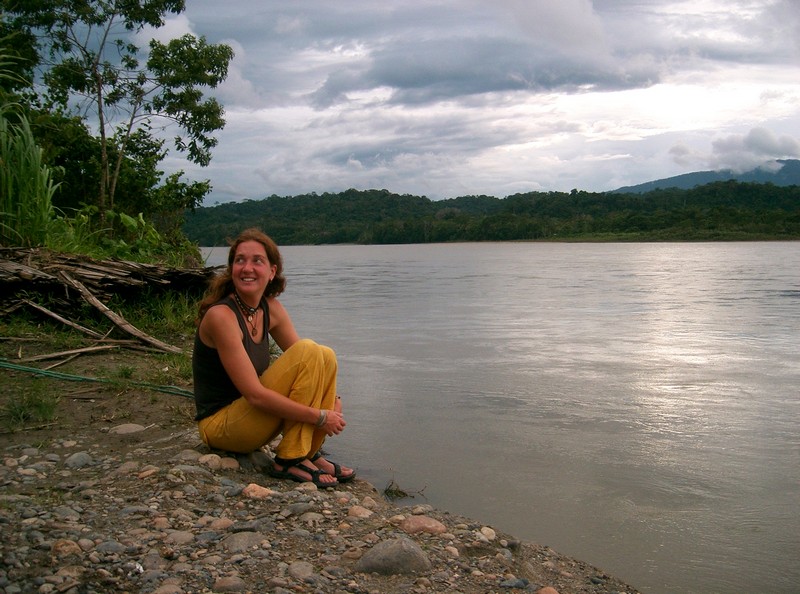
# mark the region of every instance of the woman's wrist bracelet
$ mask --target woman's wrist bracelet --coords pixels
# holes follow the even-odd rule
[[[328,412],[327,410],[323,409],[321,411],[320,409],[320,414],[318,419],[316,423],[316,427],[320,427],[324,426],[327,420]]]

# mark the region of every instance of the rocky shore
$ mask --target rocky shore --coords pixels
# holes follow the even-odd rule
[[[542,594],[603,593],[635,594],[636,590],[595,567],[500,532],[480,522],[436,509],[413,497],[410,507],[391,502],[371,484],[358,478],[331,490],[272,478],[265,472],[272,460],[269,448],[243,457],[210,450],[198,438],[186,370],[186,356],[155,355],[125,349],[69,359],[64,368],[72,380],[4,370],[0,409],[7,412],[27,395],[47,393],[58,402],[50,420],[14,426],[0,433],[0,594],[200,593],[349,593],[353,594],[538,592]],[[0,342],[0,356],[10,360],[47,353],[50,347],[45,334]],[[153,389],[152,382],[183,387],[183,394]],[[120,381],[79,381],[98,377]],[[358,460],[340,460],[357,468]],[[132,379],[147,379],[147,386]]]
[[[423,504],[403,508],[388,501],[370,484],[359,479],[330,490],[269,478],[263,471],[271,461],[267,451],[236,457],[208,451],[193,430],[125,423],[93,427],[43,443],[5,443],[1,449],[0,484],[0,590],[3,594],[137,592],[168,594],[226,592],[333,592],[351,593],[450,592],[631,593],[637,591],[600,570],[563,556],[546,547],[523,542],[470,519],[455,516]]]

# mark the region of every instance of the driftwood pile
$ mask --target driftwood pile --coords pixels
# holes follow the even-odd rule
[[[0,253],[0,285],[4,299],[0,315],[7,315],[21,307],[28,307],[82,332],[102,343],[107,336],[69,320],[69,313],[87,302],[99,311],[118,328],[135,338],[135,343],[167,352],[180,353],[181,349],[163,342],[140,331],[106,305],[113,295],[128,295],[148,289],[183,292],[200,295],[218,268],[193,268],[181,269],[121,260],[95,260],[86,256],[54,253],[41,249],[1,248]],[[91,349],[108,348],[112,345],[98,345]],[[110,341],[119,345],[120,341]],[[44,307],[45,301],[50,307]]]

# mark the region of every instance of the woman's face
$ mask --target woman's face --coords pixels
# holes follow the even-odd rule
[[[243,297],[248,296],[252,298],[252,306],[259,299],[276,273],[276,266],[270,263],[264,246],[256,241],[245,241],[237,246],[232,265],[232,281],[238,293]]]

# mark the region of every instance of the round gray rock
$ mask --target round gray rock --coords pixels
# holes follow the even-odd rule
[[[399,538],[391,540],[384,541],[376,545],[364,554],[355,566],[356,571],[367,573],[376,573],[384,575],[410,574],[430,571],[431,567],[430,560],[421,548],[413,541],[407,538]]]

